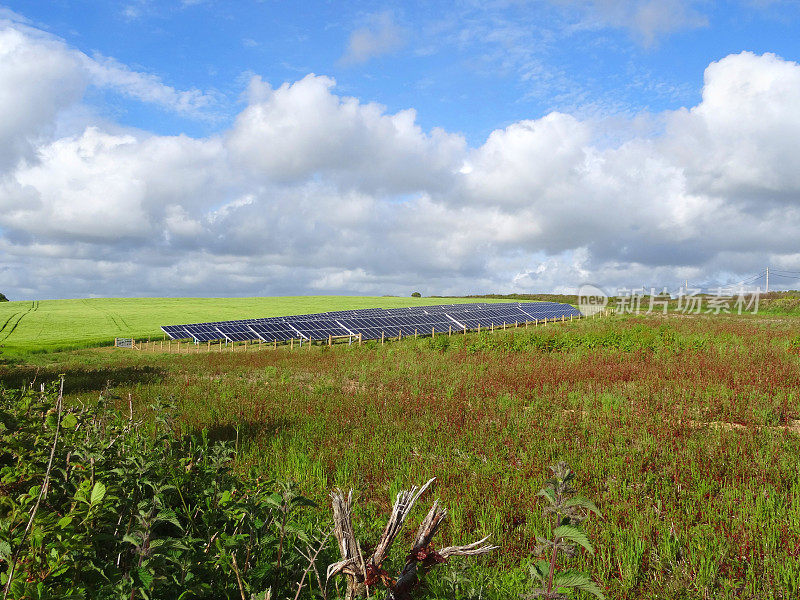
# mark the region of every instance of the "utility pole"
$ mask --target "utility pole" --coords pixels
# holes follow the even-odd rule
[[[769,267],[767,267],[766,270],[766,289],[765,293],[769,293]]]

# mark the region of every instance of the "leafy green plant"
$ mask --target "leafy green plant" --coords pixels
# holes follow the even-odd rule
[[[567,464],[563,461],[551,467],[554,476],[547,481],[546,486],[537,493],[548,502],[542,513],[552,522],[551,532],[548,538],[537,537],[536,554],[549,555],[549,560],[538,560],[530,566],[530,573],[539,586],[532,590],[531,597],[540,597],[550,600],[560,600],[568,598],[568,590],[581,590],[592,594],[601,600],[605,598],[603,591],[586,573],[572,569],[558,569],[558,556],[574,557],[578,546],[593,554],[594,550],[585,532],[581,529],[581,525],[592,512],[600,517],[600,512],[592,501],[576,493],[573,486],[574,474]]]
[[[96,405],[64,409],[58,388],[0,390],[0,581],[6,598],[245,598],[270,591],[275,598],[299,596],[297,583],[308,564],[302,553],[309,538],[299,524],[299,514],[314,503],[303,497],[296,485],[262,479],[256,472],[242,478],[232,470],[234,450],[228,443],[212,443],[206,433],[185,437],[176,434],[174,406],[161,402],[154,405],[148,418],[135,421],[132,408],[125,414],[106,406],[102,400]]]

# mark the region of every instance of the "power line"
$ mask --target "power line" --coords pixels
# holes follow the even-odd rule
[[[731,284],[725,286],[721,286],[721,289],[732,288],[740,286],[747,285],[753,283],[765,275],[765,272],[761,272],[756,275],[745,279],[737,283]]]
[[[800,280],[800,276],[789,276],[776,273],[772,273],[774,276],[792,280]]]

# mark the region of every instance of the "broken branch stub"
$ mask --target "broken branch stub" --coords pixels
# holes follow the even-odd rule
[[[487,554],[498,547],[485,544],[488,537],[468,545],[448,547],[437,552],[431,543],[446,516],[446,511],[435,501],[418,529],[413,546],[407,555],[405,564],[396,581],[383,569],[382,565],[416,501],[428,489],[436,478],[432,478],[421,487],[398,493],[388,522],[370,558],[364,561],[352,527],[352,491],[345,497],[340,489],[331,494],[335,524],[334,534],[338,540],[342,560],[328,567],[328,579],[340,574],[347,578],[347,600],[351,600],[364,594],[380,582],[388,589],[387,598],[393,600],[406,600],[418,582],[418,575],[445,561],[452,556],[473,556]]]
[[[350,587],[349,582],[351,577],[357,578],[364,570],[364,566],[361,560],[352,526],[352,490],[346,496],[338,489],[331,493],[334,522],[334,535],[337,540],[343,560],[330,565],[327,570],[327,579],[341,573],[345,574],[348,578],[348,591]]]

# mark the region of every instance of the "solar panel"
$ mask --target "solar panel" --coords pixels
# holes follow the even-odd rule
[[[506,302],[502,303],[474,303],[422,306],[386,309],[376,308],[345,310],[311,314],[245,319],[228,321],[162,326],[162,330],[172,339],[193,339],[199,342],[215,340],[240,341],[259,340],[268,341],[287,341],[291,339],[324,340],[331,336],[361,335],[363,339],[378,339],[382,337],[425,335],[482,328],[494,328],[543,319],[548,320],[581,316],[580,311],[568,304],[549,302]]]

